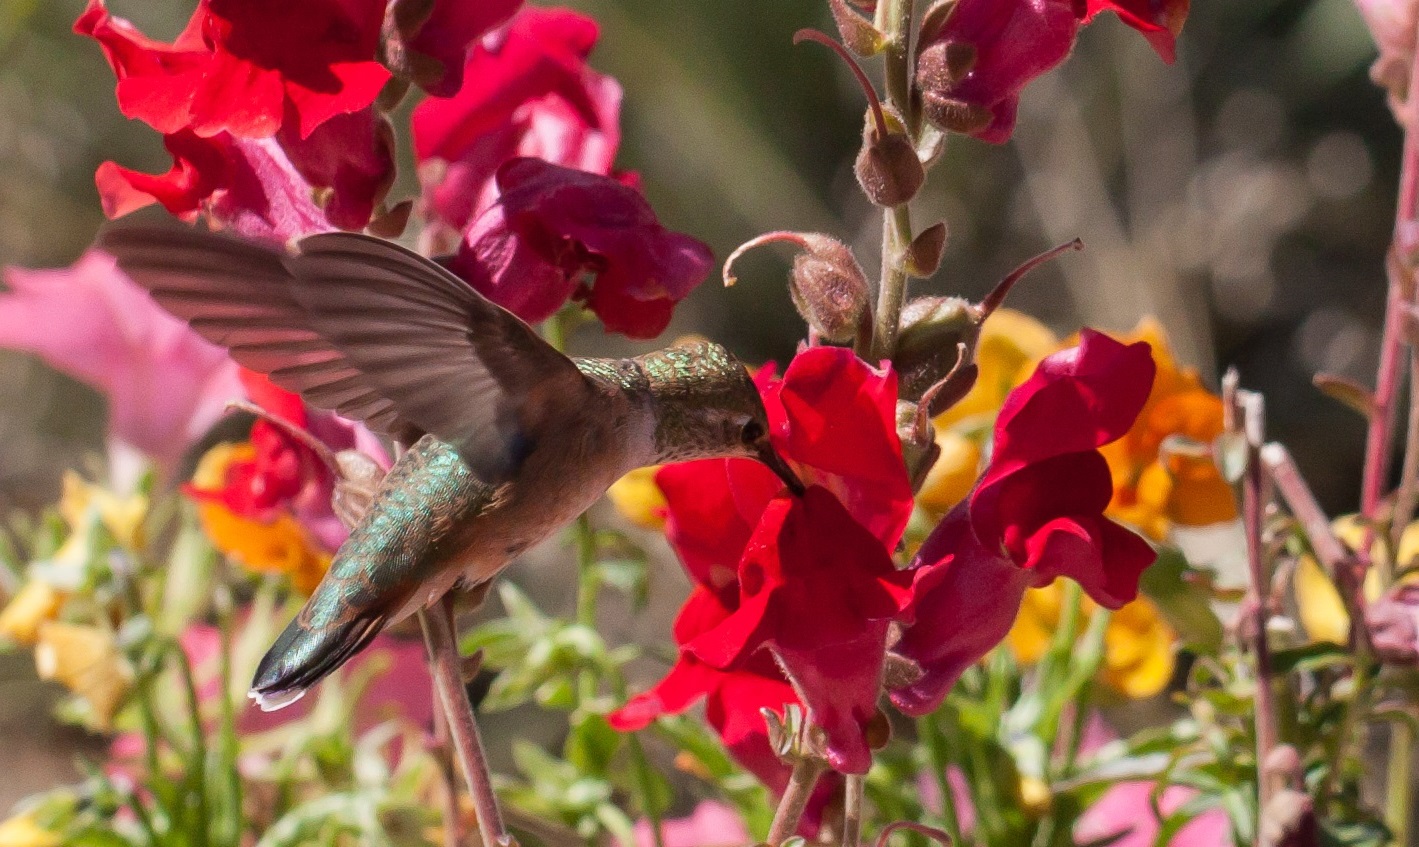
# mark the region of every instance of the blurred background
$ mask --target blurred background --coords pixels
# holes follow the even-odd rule
[[[1318,370],[1372,383],[1384,297],[1383,256],[1389,241],[1400,138],[1380,92],[1367,78],[1374,47],[1350,0],[1195,0],[1175,65],[1162,65],[1143,39],[1107,14],[1085,31],[1066,65],[1026,89],[1014,142],[998,147],[956,137],[913,207],[918,228],[945,219],[951,234],[942,270],[914,292],[978,297],[1023,259],[1078,236],[1088,247],[1040,269],[1015,291],[1010,303],[1066,334],[1083,325],[1127,331],[1144,315],[1156,315],[1170,332],[1179,356],[1214,386],[1221,368],[1237,366],[1244,385],[1267,394],[1270,436],[1286,442],[1332,514],[1354,510],[1363,437],[1362,420],[1310,386]],[[604,34],[591,63],[626,88],[620,167],[640,171],[646,191],[666,226],[704,238],[721,257],[755,234],[774,229],[817,230],[846,239],[869,270],[875,267],[881,219],[858,191],[851,171],[861,127],[863,97],[842,66],[818,45],[791,46],[791,34],[803,26],[833,29],[823,0],[722,0],[669,4],[656,0],[577,0],[568,4],[598,18]],[[65,266],[84,251],[102,220],[92,172],[105,158],[155,173],[170,165],[155,132],[118,114],[109,69],[95,44],[69,32],[83,0],[0,0],[0,265]],[[81,467],[103,447],[103,410],[97,394],[21,355],[0,351],[0,510],[36,509],[55,500],[63,467]],[[772,248],[751,253],[739,267],[740,285],[726,291],[711,279],[681,307],[667,337],[702,332],[752,361],[789,356],[803,331],[783,284],[789,262]],[[72,754],[89,742],[47,718],[48,689],[35,682],[28,655],[0,657],[0,807],[72,774]],[[156,38],[171,40],[191,14],[188,0],[110,0],[110,8]],[[573,342],[579,352],[632,352],[588,326]],[[406,143],[394,201],[413,194],[412,160]]]

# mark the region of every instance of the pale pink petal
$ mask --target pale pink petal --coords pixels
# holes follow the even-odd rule
[[[227,401],[244,396],[235,365],[223,350],[205,341],[181,321],[166,313],[143,291],[118,270],[112,256],[92,249],[69,268],[48,270],[6,269],[4,275],[9,291],[0,295],[0,346],[34,353],[51,366],[100,391],[108,399],[110,435],[147,453],[165,472],[173,469],[185,450],[222,415]]]

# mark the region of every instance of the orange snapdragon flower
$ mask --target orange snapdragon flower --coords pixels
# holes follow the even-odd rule
[[[186,491],[197,503],[200,521],[206,535],[218,550],[252,572],[287,574],[298,591],[312,592],[330,565],[331,557],[288,510],[271,510],[265,514],[242,515],[229,506],[221,493],[242,466],[255,461],[257,450],[250,442],[218,444],[203,456]]]
[[[1121,439],[1101,449],[1111,468],[1115,492],[1107,514],[1132,524],[1156,540],[1164,539],[1171,525],[1200,526],[1233,520],[1238,513],[1231,486],[1222,477],[1211,459],[1203,456],[1165,455],[1164,442],[1175,435],[1208,446],[1223,432],[1223,409],[1221,399],[1203,386],[1195,370],[1177,365],[1165,332],[1155,319],[1146,318],[1122,341],[1147,341],[1152,347],[1157,374],[1151,394],[1131,431]]]

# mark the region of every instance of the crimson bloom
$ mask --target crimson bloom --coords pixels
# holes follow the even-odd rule
[[[227,85],[221,75],[244,74],[240,62],[208,43],[204,28],[230,33],[241,50],[260,39],[232,21],[251,23],[245,16],[265,2],[235,7],[230,21],[218,15],[226,6],[219,2],[200,5],[186,31],[170,46],[149,39],[125,20],[111,16],[99,0],[93,0],[75,24],[75,31],[98,40],[118,78],[119,108],[128,116],[143,119],[164,135],[164,143],[175,163],[166,174],[149,175],[105,161],[95,178],[107,217],[118,217],[157,201],[175,215],[189,220],[204,210],[216,221],[246,236],[280,241],[334,228],[362,229],[394,180],[393,134],[386,120],[370,106],[378,86],[361,102],[338,100],[339,108],[303,108],[321,98],[281,94],[274,106],[247,99],[240,87],[262,76],[253,73]],[[318,34],[339,43],[341,27],[327,21],[331,31]],[[351,63],[342,63],[340,73],[353,74]],[[232,110],[225,121],[218,119],[218,109]],[[285,5],[303,14],[308,7]],[[321,48],[310,52],[312,61],[321,55]]]
[[[1113,492],[1108,464],[1096,448],[1124,436],[1141,410],[1154,380],[1154,363],[1146,342],[1125,345],[1086,329],[1078,345],[1045,358],[1031,377],[1008,396],[996,421],[991,462],[972,494],[935,528],[913,561],[915,619],[893,650],[922,666],[922,678],[892,693],[893,702],[910,715],[932,712],[963,671],[978,660],[1004,637],[1018,613],[1026,588],[1045,586],[1061,575],[1073,578],[1101,606],[1117,609],[1137,596],[1138,579],[1156,556],[1143,538],[1102,516]]]
[[[711,696],[711,719],[738,758],[758,774],[769,770],[765,758],[773,755],[757,739],[763,731],[760,707],[780,711],[784,703],[802,701],[810,720],[824,730],[829,761],[840,772],[864,773],[870,763],[864,728],[876,713],[888,627],[909,603],[909,574],[896,570],[890,555],[911,513],[911,489],[903,465],[894,420],[896,381],[894,373],[874,370],[845,348],[813,347],[795,358],[780,381],[760,380],[775,446],[811,485],[800,499],[785,493],[776,476],[757,462],[717,459],[663,467],[656,480],[665,493],[669,517],[666,531],[697,587],[684,607],[674,629],[682,657],[663,682],[618,713],[621,722],[647,722],[655,714],[684,710],[701,696]],[[764,648],[771,650],[794,687],[785,690]],[[745,729],[726,734],[732,720]],[[799,697],[766,703],[796,691]],[[768,757],[776,775],[782,767]]]
[[[620,139],[619,114],[622,92],[616,80],[593,71],[586,61],[600,34],[594,20],[566,9],[526,8],[499,32],[468,52],[466,65],[459,67],[466,84],[448,95],[426,99],[415,108],[411,122],[415,151],[424,181],[429,224],[455,240],[475,217],[498,199],[494,176],[500,163],[519,156],[533,156],[555,164],[603,175],[610,174]]]
[[[922,33],[916,74],[927,116],[940,127],[997,143],[1007,141],[1015,125],[1019,94],[1026,84],[1063,61],[1072,49],[1080,26],[1104,11],[1113,11],[1128,25],[1142,32],[1163,59],[1171,64],[1175,55],[1175,37],[1180,31],[1188,9],[1188,0],[960,0],[948,14],[934,18]]]
[[[112,18],[101,0],[91,0],[74,27],[75,31],[98,39],[118,76],[117,97],[123,115],[144,121],[164,135],[187,129],[204,138],[226,132],[238,137],[257,138],[273,136],[292,113],[302,139],[335,115],[353,113],[371,105],[391,75],[376,59],[384,13],[383,0],[310,0],[297,4],[282,0],[201,0],[185,30],[169,45],[147,38],[125,20]]]
[[[531,322],[546,319],[573,295],[599,316],[607,329],[635,338],[653,338],[667,327],[674,305],[708,275],[713,259],[708,247],[694,238],[664,229],[641,193],[611,178],[555,165],[536,158],[516,158],[500,166],[495,179],[500,199],[471,225],[449,267],[491,299]],[[595,275],[595,284],[587,285],[586,276]]]

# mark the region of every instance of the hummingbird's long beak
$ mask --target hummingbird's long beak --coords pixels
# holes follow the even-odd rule
[[[781,478],[790,491],[796,496],[801,496],[806,492],[806,487],[796,473],[772,446],[769,440],[765,438],[757,444],[758,459]]]

